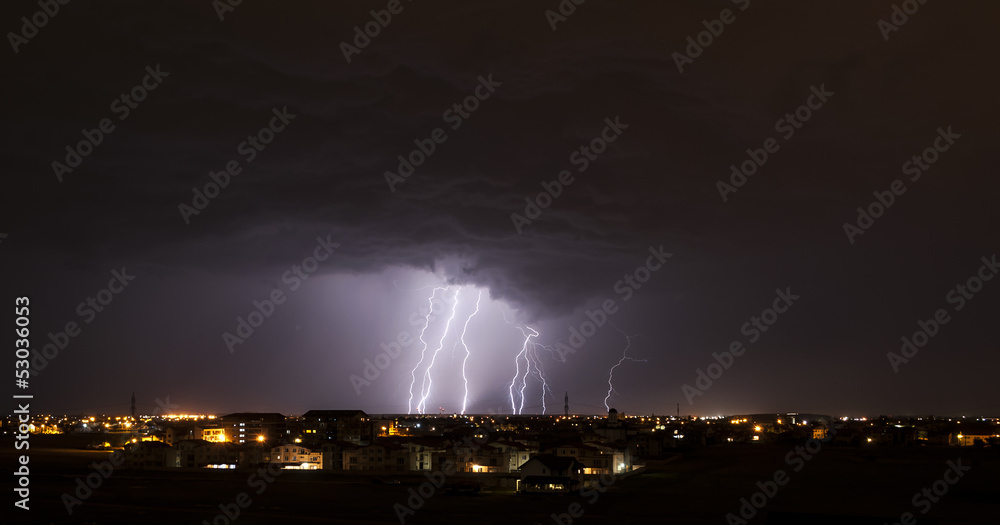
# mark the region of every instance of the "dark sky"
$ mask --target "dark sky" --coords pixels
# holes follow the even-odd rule
[[[368,385],[355,389],[351,381],[400,331],[415,337],[433,285],[459,298],[451,334],[443,333],[450,303],[440,305],[426,332],[430,353],[441,342],[427,411],[460,412],[464,386],[457,334],[483,291],[480,313],[467,325],[470,412],[511,412],[510,386],[527,325],[539,332],[532,354],[548,380],[547,413],[560,412],[566,390],[574,412],[601,413],[608,390],[608,373],[632,338],[628,359],[617,368],[610,405],[626,412],[698,414],[779,411],[869,414],[997,414],[999,282],[987,282],[961,306],[952,293],[997,253],[997,6],[988,2],[927,2],[884,38],[878,20],[891,21],[892,2],[584,2],[553,30],[544,13],[558,2],[408,2],[348,64],[341,47],[388,2],[243,3],[220,20],[210,1],[180,3],[71,2],[26,41],[3,51],[3,111],[2,301],[30,297],[33,350],[73,322],[82,328],[31,382],[35,411],[126,411],[133,390],[140,411],[152,412],[167,401],[179,412],[358,408],[371,412],[405,413],[420,344],[409,345]],[[286,299],[245,341],[229,350],[222,338],[276,288]],[[564,169],[575,179],[519,234],[510,219]],[[606,299],[619,307],[583,346],[561,359],[554,349]],[[895,372],[888,356],[941,308],[949,318],[922,349]],[[690,404],[682,391],[735,340],[747,349]],[[391,190],[384,176],[438,127],[443,138],[423,164]],[[722,198],[716,183],[766,143],[778,148],[737,191]],[[843,229],[898,179],[905,191],[852,243]],[[61,183],[53,167],[104,119],[115,126]],[[196,216],[179,211],[231,160],[242,171]],[[755,341],[740,327],[772,305],[780,288],[800,297]],[[645,264],[651,247],[673,254],[627,301],[616,282]],[[725,8],[732,23],[680,71],[676,58]],[[244,142],[283,110],[294,116],[251,161]],[[627,127],[584,170],[579,152],[616,119]],[[315,252],[318,237],[338,245],[306,281],[284,275]],[[39,6],[21,0],[0,7],[4,31],[18,32]],[[85,305],[122,269],[135,278],[98,313]],[[462,122],[445,110],[478,92],[482,76],[495,82]],[[542,412],[542,386],[528,375],[523,413]],[[119,97],[145,81],[156,87],[126,112]],[[904,163],[937,144],[943,150],[925,172]],[[799,110],[795,129],[780,120]]]

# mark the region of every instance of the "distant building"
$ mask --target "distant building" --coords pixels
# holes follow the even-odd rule
[[[210,425],[194,425],[172,424],[166,426],[163,441],[169,445],[173,445],[180,441],[187,440],[205,440],[211,442],[224,442],[229,441],[225,433],[225,429],[214,424]]]
[[[611,408],[605,421],[601,424],[596,424],[593,429],[593,432],[603,437],[607,441],[623,441],[627,440],[629,428],[620,418],[617,409]]]
[[[976,441],[981,441],[985,445],[990,443],[992,438],[1000,438],[1000,432],[995,428],[991,426],[983,424],[961,424],[961,430],[954,431],[950,442],[951,445],[964,446],[971,446],[975,445]]]
[[[372,423],[366,412],[359,410],[311,410],[302,415],[301,422],[304,441],[317,442],[326,440],[333,441],[344,441],[359,444],[366,444],[371,442],[372,434]]]
[[[228,441],[240,444],[257,441],[262,437],[264,441],[277,441],[285,438],[287,429],[285,416],[279,413],[265,413],[245,412],[225,415],[218,418],[218,426],[225,434]]]

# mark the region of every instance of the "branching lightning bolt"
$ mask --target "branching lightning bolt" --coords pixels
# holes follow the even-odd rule
[[[433,312],[433,305],[434,298],[439,290],[444,292],[448,287],[435,287],[431,295],[428,299],[429,308],[426,316],[424,324],[420,331],[418,339],[422,344],[420,359],[411,372],[411,383],[409,391],[410,395],[408,402],[408,414],[412,413],[413,390],[415,383],[415,373],[424,360],[428,344],[423,338],[430,321],[430,318]]]
[[[544,415],[546,408],[545,398],[546,392],[550,392],[544,372],[537,354],[537,348],[543,346],[537,343],[532,342],[531,339],[538,336],[539,332],[526,325],[522,327],[517,327],[525,337],[521,350],[515,357],[515,373],[509,386],[509,396],[513,414],[523,413],[525,398],[525,391],[527,384],[527,378],[529,374],[537,378],[542,385],[542,411]],[[520,362],[523,355],[525,363],[525,369],[522,375],[520,367]],[[519,404],[514,392],[516,387],[520,398]],[[504,314],[504,320],[509,324],[514,324]],[[532,333],[526,333],[525,328]],[[519,382],[521,387],[517,388]],[[531,369],[534,364],[534,370]]]
[[[469,349],[465,341],[466,332],[470,321],[479,311],[480,303],[482,295],[482,290],[480,290],[478,295],[475,309],[472,314],[468,317],[463,327],[463,330],[460,337],[460,341],[465,351],[465,356],[462,362],[462,375],[464,383],[464,394],[461,413],[463,416],[466,412],[468,398],[468,380],[466,374],[466,364],[470,354]],[[456,297],[456,304],[457,302],[457,295]]]
[[[420,402],[417,406],[418,412],[422,414],[424,410],[427,398],[429,396],[432,385],[431,370],[435,363],[437,355],[443,348],[445,340],[449,332],[451,324],[455,316],[458,303],[458,295],[461,290],[460,286],[456,291],[453,302],[450,315],[445,325],[444,332],[441,337],[439,345],[432,355],[432,358],[426,370],[422,381],[421,392],[422,396]]]
[[[604,402],[606,410],[611,410],[608,402],[614,390],[613,383],[613,376],[614,370],[626,360],[638,362],[648,362],[645,360],[636,359],[626,356],[631,344],[630,336],[616,327],[614,328],[625,336],[627,343],[620,360],[610,368],[608,381],[609,389]]]
[[[546,392],[552,393],[547,384],[547,381],[542,364],[537,354],[537,347],[546,348],[539,344],[533,342],[531,343],[533,351],[529,351],[527,355],[531,358],[531,360],[535,367],[534,374],[542,384],[542,392],[541,396],[542,408],[542,414],[545,415],[547,408],[545,398]]]

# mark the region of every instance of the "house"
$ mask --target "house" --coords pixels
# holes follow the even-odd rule
[[[521,466],[529,460],[531,456],[537,455],[538,451],[537,449],[516,442],[501,440],[485,444],[485,448],[492,449],[492,454],[498,458],[498,462],[501,466],[496,472],[512,473],[518,472]]]
[[[195,434],[194,427],[190,425],[167,425],[164,434],[164,442],[169,445],[173,445],[182,440],[199,439]]]
[[[621,474],[632,470],[631,452],[627,446],[620,448],[616,445],[600,443],[592,443],[588,445],[589,450],[580,457],[578,459],[585,464],[585,473],[596,474]],[[586,468],[590,469],[589,473]]]
[[[630,438],[627,444],[630,456],[638,459],[662,456],[664,452],[663,441],[664,434],[662,431],[659,435],[653,434],[642,434]]]
[[[573,458],[582,464],[584,474],[588,475],[609,474],[619,474],[631,470],[631,455],[628,447],[619,449],[615,446],[596,442],[586,443],[578,442],[567,442],[546,448],[542,452],[556,456]]]
[[[518,484],[518,492],[527,493],[570,493],[583,483],[583,465],[574,458],[557,456],[550,454],[545,454],[532,457],[520,467],[521,478]]]
[[[405,447],[391,443],[381,443],[361,446],[356,449],[344,451],[344,470],[349,471],[401,472],[408,471],[409,451]]]
[[[241,455],[239,447],[231,443],[211,443],[207,441],[191,439],[181,441],[166,451],[165,456],[164,466],[179,468],[236,468],[240,461]]]
[[[195,426],[195,434],[199,439],[203,439],[210,442],[218,443],[227,442],[228,440],[225,434],[225,429],[217,426]]]
[[[407,450],[408,455],[407,464],[407,470],[414,471],[430,471],[435,463],[435,458],[442,457],[446,452],[448,448],[444,440],[440,438],[429,437],[427,438],[407,438],[403,440],[394,441]]]
[[[341,471],[345,470],[344,465],[344,451],[353,450],[360,446],[349,442],[341,441],[325,441],[318,447],[322,453],[323,463],[321,469],[326,470]]]
[[[283,469],[317,470],[323,467],[323,455],[322,450],[312,450],[297,444],[286,444],[271,448],[270,463],[275,464],[280,464]]]
[[[125,458],[125,464],[126,468],[161,468],[165,466],[165,460],[167,452],[171,447],[165,443],[157,441],[142,441],[130,445],[126,447]]]
[[[490,462],[481,455],[477,456],[481,451],[482,446],[474,442],[466,443],[456,438],[444,452],[436,456],[436,462],[440,464],[444,462],[449,462],[454,465],[456,472],[486,472],[479,467]]]
[[[509,473],[509,455],[497,448],[485,444],[481,446],[462,446],[454,447],[456,452],[451,458],[458,467],[457,471],[479,473]]]
[[[233,469],[240,465],[243,457],[241,447],[233,443],[221,442],[210,442],[206,441],[207,445],[199,448],[200,456],[199,460],[204,468],[210,468]]]

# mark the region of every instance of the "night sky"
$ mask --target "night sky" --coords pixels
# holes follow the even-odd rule
[[[892,28],[893,2],[584,2],[561,21],[558,2],[368,2],[245,3],[219,16],[209,0],[181,3],[69,2],[30,38],[3,50],[3,187],[0,298],[30,297],[33,350],[62,337],[64,346],[31,381],[35,411],[126,413],[133,390],[139,411],[224,412],[359,408],[371,413],[405,413],[421,343],[407,344],[369,384],[351,383],[401,332],[416,339],[434,286],[449,286],[425,331],[429,354],[440,344],[426,411],[461,412],[463,349],[456,334],[482,299],[466,333],[469,413],[512,413],[510,388],[528,327],[539,332],[529,350],[547,378],[546,413],[561,413],[566,390],[574,413],[603,413],[609,373],[629,343],[627,358],[615,370],[610,406],[631,413],[710,414],[793,411],[835,414],[997,414],[999,282],[968,280],[999,271],[983,263],[997,256],[997,14],[994,3],[929,1]],[[689,403],[683,390],[737,340],[742,353]],[[274,292],[283,300],[250,336],[237,344],[223,338]],[[941,309],[947,319],[905,364],[887,358]],[[0,7],[4,31],[17,34],[39,5],[21,0]],[[576,351],[566,352],[572,334],[604,303],[615,311]],[[363,48],[355,46],[356,30],[391,5],[397,12]],[[542,387],[533,372],[527,376],[523,413],[542,413]],[[398,178],[400,159],[435,145],[409,176]],[[236,173],[213,198],[195,196],[228,167]],[[536,200],[544,184],[558,190],[536,217],[524,199]],[[87,135],[101,139],[79,163],[69,155]],[[780,294],[797,296],[781,314],[766,313]],[[639,270],[640,288],[623,281],[649,262],[658,270]],[[763,314],[772,323],[755,335],[751,320]],[[443,333],[454,296],[458,298],[450,334]],[[748,160],[749,178],[731,173]]]

